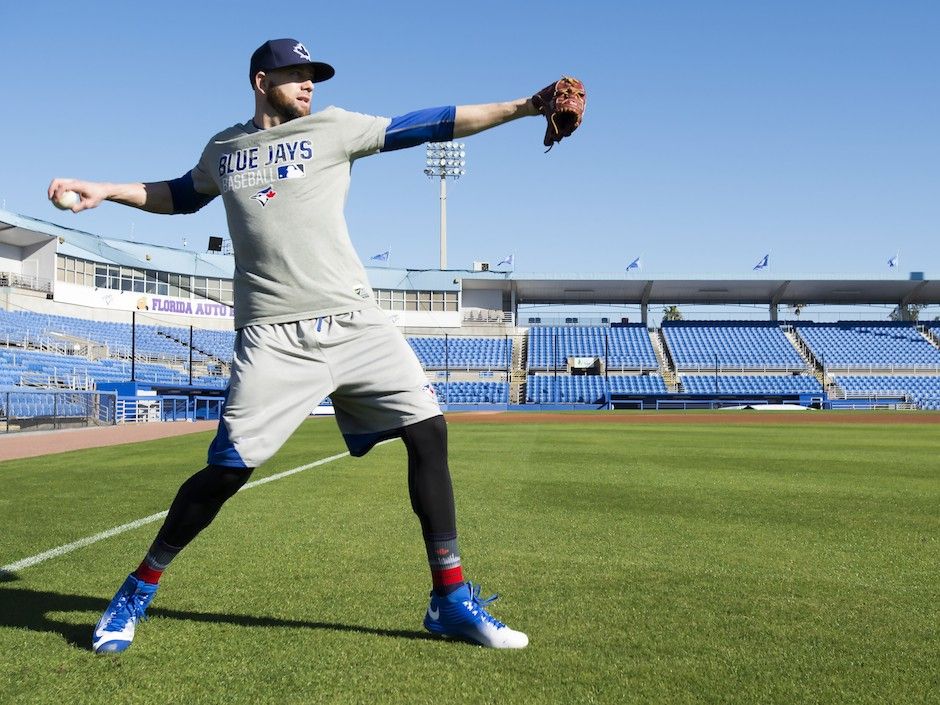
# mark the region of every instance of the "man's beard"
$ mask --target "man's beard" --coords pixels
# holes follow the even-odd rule
[[[267,96],[268,103],[277,115],[284,121],[289,121],[309,114],[309,103],[305,106],[297,103],[296,101],[290,99],[282,92],[277,88],[268,91]]]

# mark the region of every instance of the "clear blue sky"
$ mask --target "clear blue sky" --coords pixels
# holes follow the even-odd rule
[[[885,260],[900,250],[902,271],[940,272],[940,2],[699,2],[463,3],[464,11],[429,12],[441,4],[280,2],[36,2],[3,4],[0,55],[6,74],[0,129],[5,165],[0,171],[0,198],[8,210],[109,236],[180,246],[183,238],[202,250],[209,235],[227,233],[220,200],[192,216],[157,216],[110,204],[80,216],[55,211],[44,196],[53,175],[124,182],[178,177],[192,167],[207,139],[219,129],[248,118],[253,108],[246,67],[252,50],[268,37],[294,36],[338,69],[336,78],[316,87],[314,110],[331,105],[390,116],[433,105],[484,102],[527,96],[564,72],[583,78],[590,97],[582,130],[546,155],[541,148],[542,118],[526,119],[468,139],[468,175],[449,189],[449,266],[457,268],[515,253],[517,272],[619,272],[641,254],[645,273],[746,273],[768,251],[773,272],[890,274]],[[423,175],[423,147],[359,161],[346,211],[353,240],[364,259],[391,246],[391,266],[438,266],[438,186]]]

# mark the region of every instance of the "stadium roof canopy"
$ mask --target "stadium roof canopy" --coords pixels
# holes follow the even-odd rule
[[[517,304],[693,304],[712,305],[745,304],[787,305],[800,304],[855,305],[878,304],[940,304],[940,281],[923,279],[919,273],[912,273],[909,279],[890,278],[832,276],[818,277],[768,275],[717,277],[702,276],[642,277],[635,275],[598,275],[594,277],[518,274],[509,277],[500,285],[503,291],[513,294]],[[475,277],[463,280],[463,289],[492,288],[493,282]]]
[[[110,264],[141,269],[149,269],[174,273],[185,273],[197,276],[232,279],[235,265],[231,256],[217,253],[199,253],[187,250],[114,238],[107,238],[6,211],[0,209],[0,243],[23,247],[37,245],[58,239],[56,250],[58,254]]]
[[[764,304],[769,306],[801,304],[850,305],[885,304],[940,304],[940,280],[929,280],[923,273],[913,272],[906,277],[866,275],[782,275],[775,272],[725,276],[644,276],[638,273],[590,274],[536,274],[495,271],[423,270],[382,267],[368,267],[370,286],[383,289],[449,291],[500,291],[515,305],[647,304]],[[210,277],[232,278],[234,270],[233,256],[216,253],[198,253],[190,250],[102,237],[0,209],[0,242],[22,248],[57,240],[57,252],[64,255],[130,267]]]

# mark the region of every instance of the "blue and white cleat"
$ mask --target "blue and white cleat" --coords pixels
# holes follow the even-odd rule
[[[137,622],[146,618],[145,613],[157,590],[158,584],[148,583],[138,579],[132,573],[127,578],[117,592],[96,626],[93,637],[93,651],[98,654],[125,651],[132,643]]]
[[[430,633],[448,637],[456,637],[466,639],[487,647],[519,649],[524,648],[529,644],[527,634],[513,630],[489,614],[485,608],[499,597],[495,594],[483,600],[479,598],[480,586],[469,582],[447,596],[438,596],[432,592],[428,609],[424,621],[424,626]]]

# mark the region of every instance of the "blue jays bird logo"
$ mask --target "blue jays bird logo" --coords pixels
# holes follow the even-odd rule
[[[263,207],[267,205],[268,201],[276,197],[277,193],[270,184],[269,186],[259,191],[250,198],[257,201]]]

